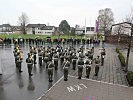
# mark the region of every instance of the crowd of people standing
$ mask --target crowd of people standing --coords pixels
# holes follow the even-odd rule
[[[82,79],[83,69],[84,67],[86,71],[86,78],[89,78],[90,73],[92,68],[92,66],[95,62],[95,76],[98,76],[99,68],[104,65],[104,60],[106,53],[105,54],[105,49],[104,47],[100,49],[100,53],[101,54],[96,56],[98,57],[94,58],[94,54],[95,52],[94,47],[89,48],[85,51],[84,47],[82,44],[80,48],[75,48],[75,47],[70,45],[66,47],[64,47],[58,43],[56,45],[48,46],[50,45],[45,46],[41,45],[39,46],[38,47],[39,43],[36,44],[38,45],[30,46],[30,48],[26,59],[24,59],[22,55],[23,51],[20,49],[19,44],[17,41],[15,44],[14,51],[14,55],[15,59],[16,67],[18,70],[20,74],[22,71],[21,65],[23,61],[26,61],[27,65],[27,72],[29,73],[29,77],[30,77],[34,74],[32,74],[33,65],[39,64],[37,65],[42,66],[43,66],[47,69],[47,73],[49,78],[49,82],[51,82],[53,81],[53,77],[54,71],[58,70],[59,67],[62,67],[64,71],[64,81],[67,81],[68,79],[68,75],[70,70],[78,70],[78,79]],[[38,56],[38,60],[37,62],[37,58]],[[69,68],[72,67],[72,69]]]

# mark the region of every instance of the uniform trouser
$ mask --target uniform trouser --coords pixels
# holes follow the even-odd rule
[[[74,71],[76,67],[76,63],[73,63],[73,69]]]
[[[81,78],[82,76],[82,72],[80,71],[78,71],[78,77]]]
[[[53,75],[51,74],[49,74],[49,81],[53,81],[52,80]]]
[[[29,75],[31,74],[32,70],[32,64],[28,64],[27,67],[28,67],[28,71]]]
[[[68,70],[66,68],[64,71],[64,80],[67,80],[68,78]]]
[[[39,57],[39,65],[42,66],[42,57]]]
[[[96,77],[98,74],[99,70],[99,66],[97,65],[96,64],[95,71]]]
[[[48,61],[44,61],[45,63],[46,68],[48,68]]]
[[[78,77],[81,78],[82,76],[82,72],[83,70],[78,68]]]
[[[102,58],[101,60],[101,64],[103,67],[104,62],[104,58]]]
[[[86,76],[88,79],[90,74],[91,68],[90,67],[88,68],[86,68]]]
[[[64,60],[62,57],[61,61],[61,65],[64,61]]]
[[[34,64],[36,64],[36,55],[34,55]]]
[[[58,68],[58,61],[54,61],[55,66],[55,70],[59,69]]]
[[[18,63],[18,69],[20,73],[21,70],[21,63]]]
[[[52,81],[53,73],[52,71],[48,71],[48,75],[49,81]]]

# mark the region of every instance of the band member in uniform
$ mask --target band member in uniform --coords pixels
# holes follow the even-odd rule
[[[36,56],[37,52],[35,46],[33,51],[34,57],[34,64],[36,64]]]
[[[58,55],[57,53],[54,57],[55,70],[59,69],[58,68]]]
[[[38,50],[39,62],[39,66],[42,66],[42,57],[43,53],[41,49]]]
[[[78,61],[78,79],[81,79],[83,70],[84,62],[83,58],[82,57],[84,56],[80,56],[79,60]]]
[[[86,71],[86,78],[89,78],[90,73],[91,69],[91,62],[87,59],[85,63]]]
[[[29,54],[27,59],[26,60],[28,70],[29,76],[32,76],[31,71],[32,73],[33,61],[32,54]]]
[[[77,57],[75,53],[74,56],[72,60],[73,70],[77,69],[76,68],[76,65],[78,57]]]
[[[22,62],[23,58],[22,56],[22,52],[19,52],[17,58],[17,67],[20,73],[22,72],[21,67]]]
[[[105,52],[105,48],[104,47],[100,49],[99,48],[101,55],[101,66],[105,65],[104,64],[104,60],[106,53]]]
[[[64,68],[64,81],[67,81],[68,79],[68,72],[70,65],[70,63],[67,57],[66,60],[63,65],[64,65],[63,70]]]
[[[48,72],[49,82],[50,82],[54,81],[52,80],[53,74],[53,69],[55,66],[53,62],[51,60],[48,66]]]
[[[96,63],[95,68],[95,76],[98,76],[99,69],[100,63],[100,59],[98,55],[95,61],[95,65]]]

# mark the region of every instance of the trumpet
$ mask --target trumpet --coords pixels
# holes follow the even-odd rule
[[[20,54],[20,59],[23,60],[23,56],[21,51]]]

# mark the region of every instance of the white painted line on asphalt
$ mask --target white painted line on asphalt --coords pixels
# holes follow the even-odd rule
[[[101,81],[94,80],[90,79],[82,78],[80,79],[88,80],[96,82],[108,84],[113,85],[115,85],[128,88],[133,88],[133,87],[131,87],[123,85],[110,83]],[[70,77],[78,78],[79,77],[68,75]]]
[[[39,100],[48,92],[58,83],[59,83],[64,76],[62,76],[52,87],[45,92],[44,93],[42,96],[37,99],[38,100]]]

